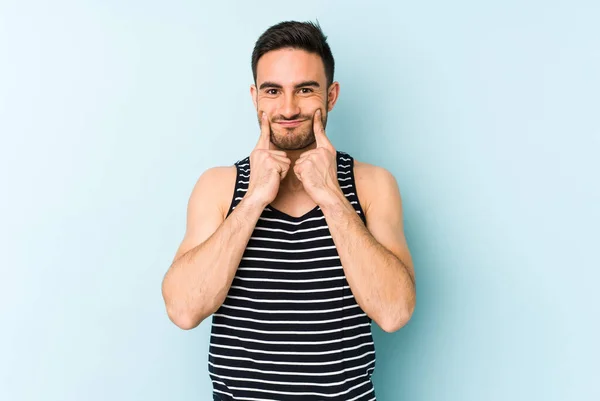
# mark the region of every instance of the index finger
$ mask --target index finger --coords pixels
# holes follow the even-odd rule
[[[332,146],[331,142],[328,139],[326,135],[322,120],[322,114],[320,109],[317,109],[314,116],[313,121],[313,129],[316,143],[317,147],[324,147],[331,148]]]
[[[259,139],[255,149],[266,149],[266,150],[270,149],[270,125],[269,121],[265,112],[262,112],[261,116],[260,125],[261,131]]]

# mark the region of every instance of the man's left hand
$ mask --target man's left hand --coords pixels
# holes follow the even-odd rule
[[[313,117],[313,127],[317,148],[302,153],[296,162],[293,169],[295,174],[302,183],[307,193],[318,205],[322,206],[334,200],[344,193],[340,189],[337,177],[337,165],[336,150],[328,139],[322,121],[321,112],[318,108]]]

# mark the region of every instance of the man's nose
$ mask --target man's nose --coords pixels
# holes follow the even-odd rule
[[[300,109],[296,97],[292,94],[286,94],[283,99],[283,103],[280,109],[280,114],[287,119],[291,119],[295,117],[300,113]]]

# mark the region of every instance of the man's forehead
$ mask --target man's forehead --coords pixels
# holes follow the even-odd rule
[[[275,82],[283,86],[295,86],[304,81],[318,81],[325,80],[325,76],[324,65],[319,55],[302,50],[296,49],[280,49],[265,53],[259,60],[257,64],[257,84],[260,85],[263,81]]]

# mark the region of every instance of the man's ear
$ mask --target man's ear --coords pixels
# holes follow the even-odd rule
[[[328,112],[332,111],[339,97],[340,87],[339,83],[336,81],[329,86],[328,91],[327,98]]]
[[[256,86],[254,84],[250,86],[250,91],[253,103],[254,103],[255,109],[257,109],[257,94],[258,94]]]

